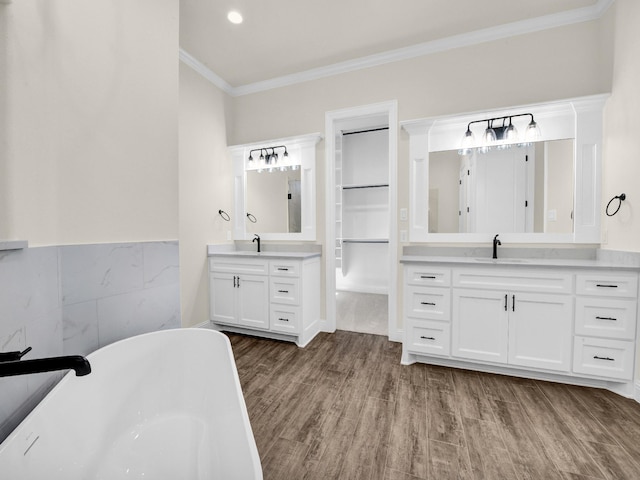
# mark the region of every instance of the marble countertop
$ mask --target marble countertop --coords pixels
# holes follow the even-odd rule
[[[268,259],[275,258],[279,258],[301,260],[312,259],[310,258],[321,257],[321,252],[313,251],[288,251],[270,250],[258,252],[254,250],[240,250],[220,248],[219,246],[212,245],[208,245],[207,250],[207,255],[210,257],[232,257],[255,258],[264,258]]]
[[[561,267],[602,269],[624,269],[634,271],[640,270],[640,266],[607,260],[587,259],[540,258],[512,258],[506,257],[495,259],[487,257],[445,256],[413,255],[403,255],[400,260],[401,263],[419,263],[442,264],[473,265],[485,266],[492,265],[504,266]]]

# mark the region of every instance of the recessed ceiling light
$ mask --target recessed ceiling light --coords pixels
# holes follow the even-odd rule
[[[243,22],[243,18],[241,14],[239,12],[235,11],[230,11],[227,16],[228,20],[232,23],[235,24],[239,24]]]

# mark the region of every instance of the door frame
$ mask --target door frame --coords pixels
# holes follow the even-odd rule
[[[401,342],[403,337],[402,329],[398,327],[397,311],[398,283],[398,234],[397,211],[397,171],[398,125],[397,100],[325,112],[325,258],[325,277],[326,309],[324,331],[332,332],[336,331],[336,253],[336,216],[335,137],[350,123],[360,128],[374,125],[367,125],[367,119],[378,119],[382,116],[386,117],[389,128],[389,268],[390,275],[389,282],[388,315],[389,319],[388,330],[389,340]]]

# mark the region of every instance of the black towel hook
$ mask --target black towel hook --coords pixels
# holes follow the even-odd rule
[[[619,210],[623,201],[626,199],[626,195],[627,194],[623,193],[621,194],[613,197],[608,203],[605,211],[607,216],[614,216]],[[612,202],[618,198],[619,202],[617,207],[613,213],[609,213],[609,208]]]

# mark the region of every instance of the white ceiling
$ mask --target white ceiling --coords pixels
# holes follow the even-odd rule
[[[180,0],[180,48],[217,75],[232,88],[241,87],[390,51],[503,25],[535,19],[538,26],[547,22],[551,25],[562,24],[564,19],[588,18],[596,11],[608,7],[612,0],[320,0]],[[233,25],[226,18],[228,10],[239,10],[245,18],[241,25]],[[514,24],[511,31],[517,33],[520,24]]]

